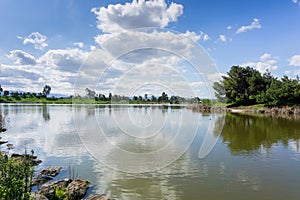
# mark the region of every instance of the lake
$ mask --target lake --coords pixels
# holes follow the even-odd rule
[[[35,153],[43,162],[36,170],[51,166],[63,166],[63,171],[54,179],[69,178],[81,178],[89,181],[93,184],[87,193],[106,193],[110,198],[121,199],[211,199],[244,199],[268,199],[273,200],[278,199],[298,200],[300,196],[300,119],[275,118],[269,117],[247,116],[232,114],[206,114],[193,112],[182,105],[175,106],[161,105],[45,105],[0,104],[0,113],[4,119],[2,124],[8,131],[1,133],[1,137],[14,145],[15,149],[8,151],[22,153],[26,147],[29,152],[32,148]],[[6,145],[2,145],[0,150],[7,150]]]

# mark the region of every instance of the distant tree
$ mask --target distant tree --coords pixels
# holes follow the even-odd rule
[[[42,92],[42,96],[46,97],[46,96],[50,94],[51,88],[49,85],[45,85]]]
[[[148,101],[148,94],[144,94],[144,100],[147,101]]]
[[[158,96],[158,101],[161,102],[167,102],[169,100],[168,95],[164,92],[162,92],[162,94],[159,98]]]
[[[99,94],[98,97],[100,101],[106,101],[107,100],[104,94]]]
[[[170,103],[173,104],[179,104],[179,101],[178,96],[171,96],[170,99]]]
[[[142,102],[143,101],[143,97],[139,95],[138,98],[138,102]]]
[[[3,91],[3,89],[0,84],[0,96]]]
[[[96,92],[92,90],[91,90],[88,88],[85,89],[86,97],[89,99],[95,99],[96,95]]]
[[[158,101],[157,100],[157,99],[153,94],[151,97],[151,101],[154,102]]]
[[[109,93],[109,95],[108,100],[111,101],[112,99],[112,93]]]
[[[5,90],[3,94],[4,96],[8,96],[9,95],[9,91],[7,90]]]

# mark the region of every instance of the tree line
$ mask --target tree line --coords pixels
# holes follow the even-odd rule
[[[39,93],[33,92],[34,93],[28,92],[23,92],[13,91],[5,90],[0,86],[0,96],[2,95],[6,97],[9,96],[16,98],[14,99],[27,98],[31,98],[35,97],[38,98],[47,97],[47,95],[49,95],[51,90],[51,86],[47,85],[44,86],[42,92],[37,92]]]
[[[300,81],[298,76],[294,79],[284,76],[281,78],[275,77],[268,71],[262,74],[257,70],[253,68],[249,67],[232,66],[230,70],[226,76],[222,76],[222,79],[218,82],[214,82],[213,87],[214,88],[216,97],[218,101],[234,105],[246,105],[263,104],[267,106],[285,106],[300,105]]]
[[[147,94],[142,95],[144,96],[139,95],[135,95],[131,97],[126,96],[122,95],[116,95],[118,94],[113,95],[110,92],[108,96],[103,95],[105,94],[98,93],[97,95],[96,91],[86,88],[85,90],[85,94],[84,96],[76,95],[70,97],[73,99],[80,99],[84,98],[91,99],[97,101],[106,101],[121,102],[142,103],[164,103],[177,104],[190,102],[191,103],[196,102],[200,102],[200,98],[198,97],[193,98],[189,99],[185,99],[184,97],[176,96],[170,96],[170,98],[166,92],[162,92],[160,96],[156,96]]]
[[[29,100],[34,101],[34,99],[39,99],[50,101],[62,101],[66,103],[72,103],[72,99],[77,102],[90,103],[108,103],[112,102],[119,103],[168,103],[172,104],[189,103],[197,103],[201,102],[199,97],[196,97],[187,99],[183,97],[173,95],[169,97],[167,93],[163,92],[158,96],[147,94],[129,97],[127,96],[109,93],[107,96],[101,93],[97,93],[97,92],[91,89],[87,88],[84,90],[84,94],[77,94],[71,95],[67,97],[48,97],[51,91],[51,85],[45,85],[42,90],[42,91],[38,93],[34,92],[23,92],[3,90],[0,84],[0,102],[17,102],[21,100]],[[203,102],[208,102],[209,100],[204,99]],[[16,101],[11,101],[13,99]],[[1,96],[3,97],[1,100]]]

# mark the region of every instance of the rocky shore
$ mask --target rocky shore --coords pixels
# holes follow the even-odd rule
[[[86,180],[76,179],[65,179],[49,182],[56,176],[60,173],[62,167],[49,167],[34,173],[31,183],[31,187],[38,186],[39,188],[36,192],[31,192],[31,196],[33,200],[54,200],[61,199],[82,200],[86,195],[87,191],[90,187],[90,182]],[[36,156],[28,154],[19,154],[13,153],[9,156],[15,161],[19,161],[21,162],[26,161],[30,161],[34,167],[43,162],[40,160]],[[105,194],[94,194],[84,199],[87,200],[110,200]],[[6,145],[8,150],[12,149],[13,145],[11,144],[7,144],[7,141],[1,140],[0,146],[6,144]],[[7,156],[7,151],[1,151],[0,154]],[[59,199],[57,195],[61,195]]]

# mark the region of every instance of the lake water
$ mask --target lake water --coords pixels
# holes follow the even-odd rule
[[[183,106],[153,106],[145,105],[139,106],[129,105],[115,106],[77,105],[32,105],[0,104],[0,110],[3,120],[3,126],[8,130],[0,134],[2,138],[13,144],[16,148],[9,151],[23,153],[25,148],[29,150],[33,149],[35,153],[44,162],[36,168],[40,169],[50,166],[62,166],[63,170],[56,179],[76,177],[88,180],[93,184],[88,193],[104,193],[114,199],[211,199],[244,199],[268,199],[273,200],[278,199],[299,200],[300,194],[300,121],[296,119],[246,116],[230,114],[205,114],[192,112]],[[2,145],[0,150],[6,150],[6,146]]]

